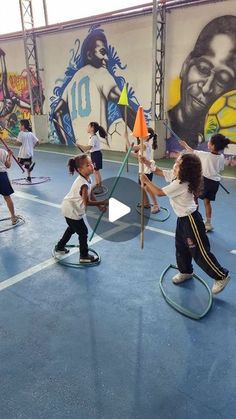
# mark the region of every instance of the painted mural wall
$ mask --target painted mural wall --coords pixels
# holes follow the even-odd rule
[[[18,42],[1,43],[0,48],[0,126],[7,129],[3,131],[3,135],[6,139],[10,133],[13,137],[18,135],[19,131],[20,120],[25,118],[30,120],[31,116],[31,112],[29,91],[27,77],[27,73],[25,67],[24,51],[22,42],[16,41]],[[33,89],[34,93],[38,89],[38,85],[35,79],[33,71],[32,70]],[[34,109],[37,114],[38,108],[38,104],[36,100],[34,102]]]
[[[124,108],[117,104],[123,85],[127,85],[129,104],[127,119],[128,126],[132,132],[136,110],[139,104],[143,106],[148,123],[152,125],[151,117],[152,59],[152,15],[105,24],[40,36],[37,40],[44,95],[44,111],[48,116],[48,141],[57,144],[72,144],[77,140],[84,145],[88,142],[87,125],[94,120],[104,127],[108,134],[107,140],[112,150],[124,150],[125,146],[124,138],[125,124]],[[172,129],[192,146],[196,148],[206,148],[208,140],[213,133],[220,132],[228,136],[236,145],[236,5],[235,0],[229,0],[199,7],[195,6],[174,10],[167,14],[165,100],[166,116]],[[19,129],[19,119],[30,116],[29,95],[26,76],[23,44],[22,40],[0,43],[0,123],[11,129],[15,135]],[[179,150],[179,145],[173,135],[168,134],[166,143],[167,153],[174,156]],[[103,148],[108,148],[107,142],[103,142]]]
[[[150,17],[129,20],[98,26],[93,26],[68,33],[46,36],[41,39],[44,66],[47,70],[45,89],[48,106],[50,130],[50,141],[60,144],[73,144],[77,139],[82,144],[87,144],[88,140],[87,127],[90,122],[98,122],[107,132],[107,140],[103,143],[103,147],[118,150],[125,150],[124,132],[125,128],[125,108],[117,104],[124,84],[127,86],[129,105],[127,116],[127,123],[129,131],[133,129],[136,112],[140,103],[144,107],[146,118],[150,121],[151,95],[152,37],[152,29],[150,25]]]
[[[201,7],[193,7],[171,12],[168,16],[167,35],[166,80],[166,103],[167,115],[171,128],[179,137],[184,138],[192,148],[207,149],[207,142],[212,135],[219,132],[227,136],[236,144],[236,5],[234,1],[228,1],[220,3],[207,5]],[[174,156],[180,149],[178,142],[174,136],[169,134],[169,139],[166,144],[168,153]]]

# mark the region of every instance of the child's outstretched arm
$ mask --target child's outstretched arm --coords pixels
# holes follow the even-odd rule
[[[11,167],[12,161],[12,157],[13,153],[10,149],[10,152],[9,150],[5,161],[5,166],[7,169]]]
[[[158,186],[153,184],[147,177],[145,174],[141,174],[140,177],[141,184],[147,192],[154,194],[152,195],[162,196],[166,196],[166,195],[162,188],[158,187]]]
[[[145,157],[139,156],[140,163],[141,162],[143,162],[146,166],[150,168],[153,173],[159,176],[164,177],[164,174],[162,169],[161,169],[157,166],[156,165],[154,161],[155,160],[148,161]]]
[[[82,149],[85,154],[86,152],[91,150],[92,148],[92,146],[88,145],[82,145],[77,142],[76,143],[76,147],[80,149],[81,151]]]
[[[189,146],[185,141],[181,140],[179,140],[179,144],[185,149],[188,151],[193,153],[194,151],[194,149]]]

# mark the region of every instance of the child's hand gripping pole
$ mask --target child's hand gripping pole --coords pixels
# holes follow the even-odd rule
[[[0,136],[0,140],[6,149],[12,156],[15,161],[22,171],[23,174],[25,171],[23,167],[19,162],[15,156],[14,155],[12,151],[1,137]]]
[[[116,178],[109,194],[108,199],[109,200],[112,196],[115,189],[123,171],[128,159],[132,149],[132,146],[130,146],[127,152],[120,168]],[[96,231],[99,224],[104,213],[102,211],[97,221],[93,231],[90,236],[89,241],[91,241]]]

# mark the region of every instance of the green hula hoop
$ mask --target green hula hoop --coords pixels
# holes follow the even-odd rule
[[[162,210],[166,212],[166,216],[164,216],[164,217],[160,219],[150,215],[150,216],[145,215],[145,208],[144,211],[144,217],[152,220],[158,222],[163,222],[167,220],[170,216],[170,211],[168,209],[164,207],[160,207],[161,209]],[[140,212],[138,205],[136,208],[137,213],[141,215],[141,210]],[[160,213],[155,214],[157,215]]]
[[[185,316],[194,320],[199,320],[203,318],[208,313],[212,306],[212,300],[213,302],[212,293],[209,287],[205,281],[197,275],[193,273],[193,277],[195,278],[202,283],[207,290],[209,297],[208,303],[206,309],[201,313],[197,313],[187,309],[178,304],[169,297],[168,296],[165,291],[163,287],[163,281],[166,274],[168,270],[172,268],[177,269],[179,269],[174,265],[170,264],[162,273],[160,278],[159,285],[163,296],[168,304],[177,311]]]
[[[2,233],[13,229],[25,223],[25,219],[21,216],[16,216],[18,217],[18,221],[17,223],[12,225],[12,224],[8,226],[5,228],[0,229],[0,233]],[[0,219],[0,222],[5,221],[11,221],[11,217],[8,217]]]
[[[91,248],[87,249],[94,254],[97,258],[94,262],[86,263],[81,263],[71,262],[65,261],[65,258],[61,259],[57,257],[56,257],[54,249],[52,252],[53,256],[57,261],[59,264],[68,267],[77,268],[84,269],[82,268],[93,267],[99,265],[101,261],[101,257],[100,256],[96,251]],[[64,247],[69,248],[75,248],[75,247],[79,248],[79,245],[67,245]],[[68,255],[69,257],[69,254]]]

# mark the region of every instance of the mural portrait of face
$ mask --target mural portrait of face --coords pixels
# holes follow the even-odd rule
[[[169,112],[170,121],[173,129],[181,136],[189,134],[189,141],[192,146],[196,146],[198,142],[197,137],[204,132],[204,123],[207,112],[216,99],[226,92],[235,88],[236,84],[236,16],[227,15],[219,17],[213,20],[206,25],[201,32],[192,51],[184,62],[182,68],[180,76],[181,85],[180,92],[180,102],[173,108]]]
[[[82,45],[81,49],[82,67],[89,64],[96,68],[105,67],[107,66],[108,58],[108,48],[107,41],[106,37],[104,33],[100,31],[94,32],[95,33],[90,33],[85,39]]]
[[[206,54],[198,57],[189,58],[185,63],[181,75],[181,79],[182,83],[181,88],[181,93],[183,112],[189,117],[194,117],[198,113],[204,113],[204,116],[211,105],[215,100],[225,92],[233,89],[236,81],[236,66],[233,67],[230,59],[232,54],[236,47],[236,38],[234,39],[230,36],[226,34],[218,34],[213,37],[209,43],[209,50]]]
[[[97,68],[102,67],[106,67],[108,61],[107,48],[105,44],[102,40],[96,40],[95,42],[94,49],[87,52],[88,62],[92,65]]]

